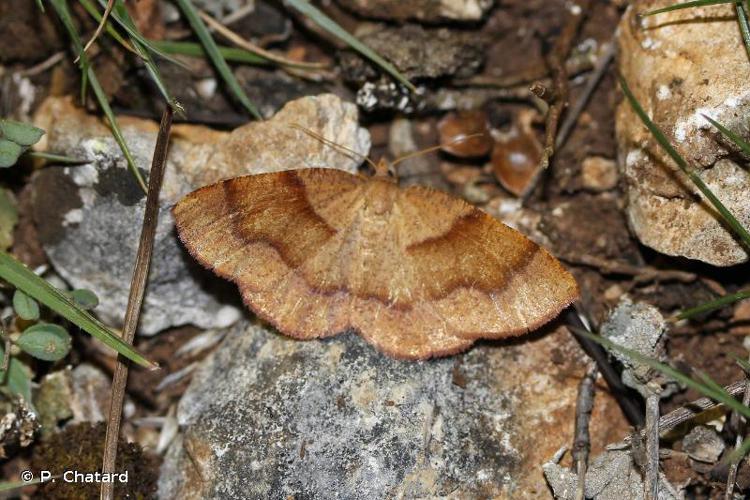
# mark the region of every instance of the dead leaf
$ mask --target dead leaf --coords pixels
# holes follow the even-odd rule
[[[379,350],[398,358],[423,359],[464,351],[478,338],[496,339],[523,334],[546,323],[579,296],[574,278],[545,249],[466,202],[430,188],[415,186],[402,188],[388,175],[363,176],[332,169],[311,168],[238,177],[207,186],[186,196],[173,209],[179,236],[192,255],[203,265],[238,285],[245,302],[255,313],[289,336],[302,339],[328,337],[353,328]]]

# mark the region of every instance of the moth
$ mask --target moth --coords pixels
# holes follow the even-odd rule
[[[335,169],[313,168],[242,176],[218,182],[187,194],[172,210],[180,240],[199,263],[238,286],[246,306],[285,335],[300,339],[325,338],[353,329],[380,351],[397,358],[417,360],[453,354],[469,348],[477,339],[500,339],[520,335],[540,327],[577,299],[579,292],[574,278],[544,248],[465,201],[435,189],[417,186],[401,187],[385,159],[374,165],[374,175],[354,174]]]

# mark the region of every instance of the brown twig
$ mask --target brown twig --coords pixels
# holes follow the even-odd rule
[[[659,472],[659,416],[660,388],[657,387],[646,399],[646,422],[644,431],[646,440],[646,459],[644,481],[644,496],[645,500],[657,500],[658,496]]]
[[[4,344],[4,349],[3,356],[2,365],[0,369],[6,375],[8,370],[10,359],[10,352],[12,344],[10,338],[6,334],[4,327],[2,333],[2,337]]]
[[[610,41],[606,45],[602,53],[596,61],[593,72],[589,76],[587,80],[586,85],[577,101],[573,104],[559,128],[555,142],[555,149],[559,149],[564,144],[582,112],[585,108],[603,76],[608,66],[614,58],[616,51],[616,47],[614,41]]]
[[[85,45],[82,52],[85,54],[100,35],[106,24],[115,4],[115,0],[108,0],[108,2],[103,15],[97,28],[95,32],[89,41]],[[79,54],[73,62],[77,64],[80,59],[81,55]]]
[[[565,62],[569,53],[582,21],[591,4],[591,0],[579,0],[578,5],[574,4],[570,16],[565,24],[561,33],[557,39],[554,47],[547,59],[553,83],[555,98],[551,103],[546,117],[545,130],[545,144],[540,164],[542,168],[547,168],[554,153],[559,120],[568,103],[569,92],[567,71]]]
[[[328,68],[328,64],[322,63],[293,61],[273,53],[251,43],[203,11],[198,11],[199,15],[206,23],[209,27],[237,46],[283,66],[294,66],[298,68],[310,70],[319,70]]]
[[[633,277],[634,281],[641,283],[655,281],[675,281],[687,283],[693,282],[698,278],[696,274],[691,272],[676,270],[662,270],[648,266],[638,266],[606,259],[592,255],[581,254],[577,255],[569,254],[571,255],[558,255],[558,258],[572,265],[591,267],[596,269],[603,274],[619,274]]]
[[[662,435],[667,431],[695,417],[702,412],[709,410],[722,405],[709,398],[703,397],[689,403],[659,418],[659,430]],[[746,380],[741,380],[724,387],[729,394],[735,397],[744,393],[746,385]]]
[[[451,85],[458,87],[477,87],[510,88],[520,86],[528,86],[530,83],[547,80],[549,76],[550,70],[546,63],[540,63],[535,65],[524,71],[503,76],[497,76],[482,74],[466,78],[460,78],[451,80]],[[594,55],[586,54],[574,56],[568,59],[565,64],[567,76],[572,77],[595,68],[597,60]]]
[[[591,445],[590,443],[589,424],[594,403],[595,393],[595,382],[599,372],[594,364],[582,379],[578,387],[578,394],[576,404],[576,410],[574,436],[574,441],[572,451],[572,455],[578,480],[575,496],[576,500],[584,500],[585,496],[585,479]]]
[[[152,161],[142,229],[133,274],[123,329],[123,340],[132,345],[140,314],[151,260],[156,227],[158,220],[159,196],[165,168],[172,118],[172,109],[168,105],[163,113]],[[129,363],[126,358],[119,355],[113,381],[103,460],[102,473],[114,473],[116,460],[122,409],[128,374]],[[113,499],[114,482],[102,482],[101,499]]]
[[[64,51],[59,51],[40,63],[33,66],[25,69],[18,72],[18,75],[26,77],[32,77],[44,72],[57,64],[64,59],[66,52]]]

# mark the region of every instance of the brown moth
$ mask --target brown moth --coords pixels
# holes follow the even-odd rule
[[[300,339],[323,338],[354,329],[381,352],[403,359],[424,359],[463,351],[479,338],[496,339],[520,335],[547,323],[579,296],[575,279],[545,249],[467,202],[431,188],[414,186],[401,188],[382,160],[373,176],[351,174],[340,170],[313,168],[243,176],[225,180],[190,193],[172,208],[180,240],[201,264],[237,284],[248,307],[284,334]]]

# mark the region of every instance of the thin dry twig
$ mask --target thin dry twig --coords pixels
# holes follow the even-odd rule
[[[585,479],[591,445],[590,441],[589,424],[594,403],[595,393],[595,382],[598,375],[598,370],[595,363],[588,371],[579,384],[576,405],[576,410],[574,436],[574,441],[572,451],[572,455],[578,480],[575,496],[576,500],[583,500],[585,497]]]
[[[728,471],[727,483],[725,493],[725,500],[732,500],[739,465],[744,457],[741,457],[736,460],[733,460],[730,464]],[[735,445],[735,451],[740,449],[745,436],[745,421],[737,412],[733,412],[730,420],[731,426],[737,433]],[[744,390],[742,402],[745,406],[750,406],[750,378],[745,376]]]
[[[323,63],[307,62],[303,62],[291,60],[274,53],[266,50],[248,41],[203,11],[198,11],[201,18],[205,21],[209,28],[214,30],[237,46],[244,49],[284,66],[297,66],[295,67],[311,70],[320,70],[328,68],[327,64]]]
[[[32,77],[42,73],[54,66],[64,59],[66,52],[64,51],[59,51],[54,54],[40,63],[33,66],[20,71],[17,74],[24,77]]]
[[[658,496],[659,472],[659,413],[660,391],[657,387],[646,399],[646,423],[645,427],[646,449],[646,456],[644,490],[644,498],[647,500],[657,500]]]
[[[133,343],[145,291],[158,219],[159,195],[164,173],[173,113],[170,106],[166,106],[161,121],[150,172],[144,217],[125,317],[123,331],[123,339],[129,344]],[[102,473],[114,473],[116,460],[122,409],[128,375],[129,361],[125,358],[119,355],[112,385],[110,408],[105,443]],[[108,500],[113,498],[114,482],[102,482],[101,498]]]
[[[87,53],[89,49],[93,44],[99,36],[105,27],[111,12],[113,9],[116,0],[108,0],[108,2],[103,15],[98,26],[95,32],[89,41],[85,45],[83,49],[83,53]],[[80,55],[78,55],[74,61],[74,64],[77,64],[80,59]]]
[[[573,105],[568,112],[559,128],[555,142],[555,149],[559,149],[564,144],[582,112],[585,108],[611,62],[614,58],[616,51],[615,43],[611,41],[606,44],[602,53],[596,61],[593,71],[588,77],[586,84],[579,98]]]
[[[3,373],[7,373],[9,365],[10,359],[11,342],[9,337],[7,336],[4,327],[2,330],[2,336],[4,344],[4,349],[3,356],[2,365],[0,369]]]
[[[721,405],[710,398],[704,397],[686,404],[664,416],[660,417],[659,422],[659,431],[662,435],[666,432],[679,425],[694,418],[701,413]],[[746,380],[741,380],[724,387],[727,392],[733,396],[738,396],[744,393],[746,385]]]
[[[632,277],[635,282],[642,283],[646,283],[654,281],[676,281],[686,283],[694,282],[698,277],[695,273],[678,270],[663,270],[648,266],[638,266],[606,259],[592,255],[581,254],[577,255],[569,254],[571,255],[558,255],[559,259],[572,265],[585,266],[595,268],[603,274],[618,274]]]
[[[543,168],[547,168],[554,153],[559,121],[564,110],[567,106],[569,93],[567,72],[565,63],[582,21],[589,9],[592,0],[581,0],[570,8],[571,14],[547,59],[554,88],[554,100],[550,102],[550,106],[546,117],[545,130],[545,144],[540,164]]]
[[[485,75],[478,75],[467,78],[460,78],[451,80],[451,85],[457,87],[477,87],[510,88],[520,86],[527,86],[531,83],[535,82],[548,80],[550,70],[547,64],[536,64],[524,71],[503,76]],[[590,70],[594,69],[595,65],[598,60],[595,55],[588,54],[571,56],[565,63],[566,71],[568,77],[572,77]]]

